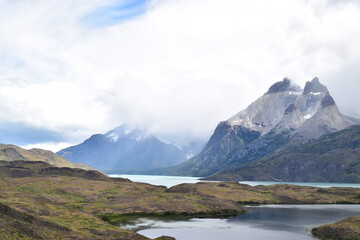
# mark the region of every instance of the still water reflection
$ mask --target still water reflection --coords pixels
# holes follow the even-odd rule
[[[134,230],[141,234],[151,238],[155,238],[164,235],[172,236],[179,240],[191,240],[195,239],[200,240],[216,240],[221,239],[232,240],[247,239],[254,240],[258,239],[279,240],[301,240],[314,239],[310,233],[311,228],[320,225],[337,221],[343,218],[356,215],[360,216],[360,205],[266,205],[262,206],[247,207],[247,213],[239,216],[226,219],[202,219],[196,218],[185,221],[169,221],[147,218],[140,218],[131,225],[125,225],[120,227]]]

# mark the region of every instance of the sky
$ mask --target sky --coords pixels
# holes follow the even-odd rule
[[[175,136],[182,139],[208,138],[219,122],[228,119],[265,93],[272,84],[287,77],[302,86],[316,75],[326,85],[341,111],[347,115],[360,118],[360,1],[353,0],[115,0],[0,0],[0,142],[28,147],[41,147],[55,151],[67,146],[80,143],[93,134],[106,132],[124,123],[147,129],[161,135]]]

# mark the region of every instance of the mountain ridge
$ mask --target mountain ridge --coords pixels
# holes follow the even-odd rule
[[[176,165],[187,160],[187,154],[191,154],[191,151],[195,151],[198,147],[196,142],[189,143],[189,146],[183,146],[183,149],[167,140],[158,137],[145,129],[134,128],[126,123],[103,134],[97,134],[93,135],[80,144],[60,150],[57,154],[73,162],[82,162],[94,167],[103,171],[122,173],[137,173],[146,170]]]
[[[360,123],[336,132],[325,135],[318,139],[299,145],[293,146],[289,146],[278,153],[274,152],[256,161],[245,164],[233,169],[228,169],[220,173],[215,174],[206,178],[208,180],[225,180],[239,181],[243,180],[258,181],[273,181],[296,182],[300,181],[311,182],[345,182],[349,183],[360,182]]]
[[[253,102],[245,109],[232,116],[227,120],[219,123],[203,151],[189,160],[181,164],[171,168],[158,170],[156,174],[168,174],[198,176],[202,177],[217,174],[221,176],[222,172],[236,168],[242,165],[257,161],[262,158],[274,152],[279,154],[292,146],[300,145],[319,138],[325,135],[342,130],[359,122],[357,119],[348,117],[342,114],[337,107],[335,101],[331,96],[326,86],[320,83],[319,79],[316,77],[306,83],[303,89],[294,84],[287,78],[280,82],[273,84],[265,94]],[[247,142],[245,141],[251,136],[257,136]],[[222,180],[220,176],[216,180]]]

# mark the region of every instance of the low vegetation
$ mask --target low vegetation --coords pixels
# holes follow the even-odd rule
[[[322,239],[327,240],[360,240],[360,217],[358,216],[352,216],[354,217],[349,217],[338,222],[331,224],[324,225],[316,228],[312,229],[312,234]]]
[[[121,222],[127,221],[137,217],[144,216],[174,218],[205,217],[220,217],[240,214],[244,213],[243,204],[266,204],[273,203],[300,204],[304,203],[328,204],[339,203],[360,204],[360,189],[348,188],[322,188],[287,185],[258,186],[254,187],[233,182],[202,182],[194,184],[182,184],[169,188],[142,183],[136,183],[123,179],[114,179],[101,175],[89,180],[86,173],[81,174],[77,177],[78,172],[71,172],[66,169],[50,172],[41,170],[43,165],[16,162],[12,167],[10,163],[0,166],[0,210],[3,217],[0,221],[0,239],[128,239],[148,239],[136,233],[116,227]],[[26,169],[37,174],[25,177],[17,175],[13,176],[6,172],[19,165]],[[166,237],[162,239],[172,239]]]

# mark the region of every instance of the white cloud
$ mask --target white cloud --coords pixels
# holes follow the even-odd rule
[[[55,153],[61,150],[62,149],[64,149],[73,145],[77,143],[59,142],[43,142],[45,143],[31,144],[30,144],[22,146],[21,147],[28,150],[36,148],[44,149],[49,150]]]
[[[346,94],[341,93],[342,78],[346,76],[348,84],[359,85],[358,75],[348,73],[356,70],[347,67],[360,65],[360,9],[356,1],[327,1],[283,0],[271,1],[249,0],[181,0],[151,1],[145,14],[111,26],[92,26],[84,23],[84,17],[113,1],[55,1],[36,0],[30,1],[0,1],[0,94],[1,118],[10,121],[19,121],[61,132],[75,139],[82,139],[93,133],[105,131],[125,121],[158,131],[202,136],[209,135],[219,121],[224,120],[242,109],[266,91],[272,83],[288,76],[301,84],[315,76],[327,85],[342,109],[360,117],[360,108],[353,103],[360,102],[357,88],[346,88]],[[347,101],[345,96],[351,96],[353,101]]]

